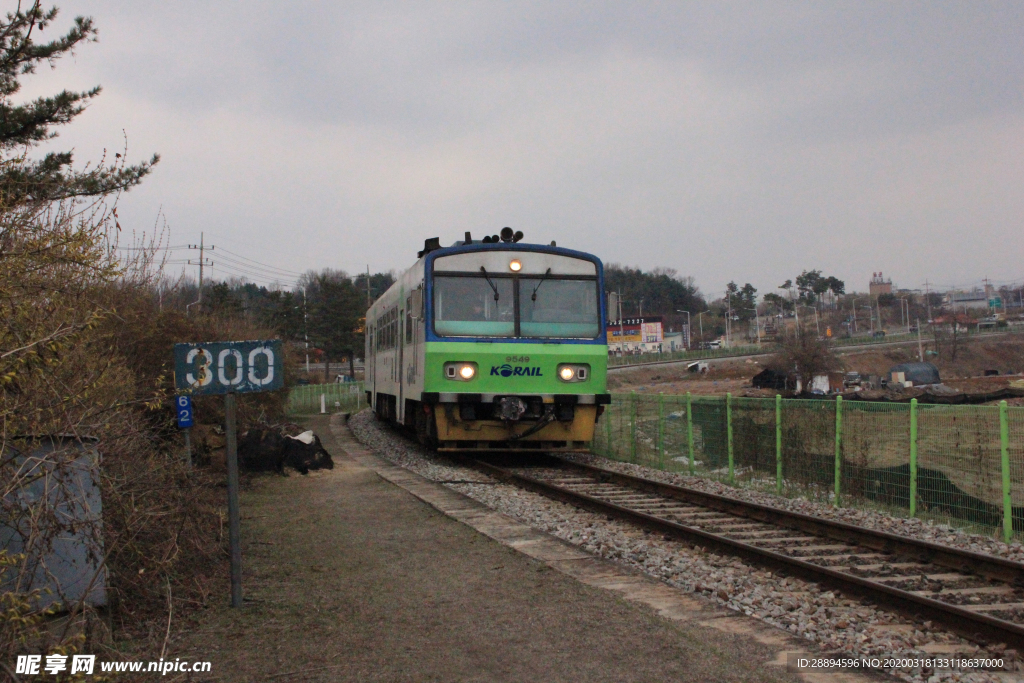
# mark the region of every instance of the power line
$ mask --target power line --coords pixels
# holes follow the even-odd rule
[[[224,274],[248,279],[254,282],[254,284],[264,284],[269,285],[278,284],[285,287],[294,288],[298,285],[293,281],[261,275],[235,268],[231,265],[226,266],[219,263],[218,265],[211,266],[212,270],[220,272]]]
[[[302,276],[304,273],[284,269],[262,263],[241,255],[222,248],[223,252],[230,254],[245,261],[274,270],[278,270],[284,272],[297,276]]]
[[[242,266],[224,259],[218,259],[220,267],[240,273],[270,280],[280,280],[293,281],[294,278],[282,276],[280,274],[268,272]]]
[[[296,273],[282,269],[273,269],[273,268],[257,266],[241,260],[222,255],[219,259],[233,264],[241,268],[245,268],[252,271],[282,277],[298,277]]]
[[[116,247],[116,250],[121,251],[170,251],[186,249],[189,245],[172,245],[174,246],[160,247]]]

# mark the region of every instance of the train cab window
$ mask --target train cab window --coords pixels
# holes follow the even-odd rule
[[[600,319],[596,281],[591,280],[547,278],[523,278],[519,280],[521,335],[525,337],[554,338],[596,338],[600,332]]]
[[[434,328],[437,334],[447,336],[505,337],[515,335],[513,280],[506,278],[462,277],[434,276]]]

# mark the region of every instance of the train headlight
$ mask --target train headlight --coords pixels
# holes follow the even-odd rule
[[[560,364],[557,368],[557,375],[560,380],[564,382],[579,382],[588,381],[590,366],[586,364]]]
[[[477,367],[476,363],[468,362],[449,362],[444,364],[444,376],[448,379],[460,381],[468,381],[473,380],[477,372]]]
[[[519,272],[522,267],[521,261],[514,259],[510,261],[509,267],[511,271],[515,272]]]

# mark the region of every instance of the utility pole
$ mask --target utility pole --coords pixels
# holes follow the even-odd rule
[[[747,310],[752,310],[755,314],[755,320],[757,339],[757,344],[760,345],[761,343],[761,335],[759,323],[759,318],[757,309],[755,304],[755,307]],[[749,337],[749,326],[748,328],[748,339]]]
[[[367,290],[367,310],[372,305],[370,283],[370,269],[368,264],[367,266],[366,288]]]
[[[216,246],[204,247],[204,233],[201,232],[201,239],[199,245],[189,244],[188,250],[199,250],[199,259],[197,263],[191,260],[187,261],[188,265],[199,265],[199,282],[198,297],[196,301],[186,306],[186,313],[192,305],[197,305],[201,308],[203,293],[203,282],[204,266],[213,266],[213,261],[208,262],[204,255],[205,250],[213,251]]]
[[[923,349],[921,335],[921,330],[920,321],[918,317],[917,322],[917,329],[919,352],[919,361],[923,363]]]
[[[726,347],[731,347],[731,292],[727,289],[726,293],[727,303],[726,335]]]
[[[685,341],[686,339],[686,350],[688,351],[691,345],[690,342],[692,335],[691,317],[689,311],[676,309],[676,312],[685,314],[687,317]]]
[[[930,305],[930,292],[929,288],[930,284],[927,279],[924,285],[926,288],[926,301],[927,309],[928,321],[931,322],[932,316]]]
[[[305,359],[307,377],[310,372],[309,351],[308,332],[308,319],[307,312],[306,289],[304,285],[302,289],[303,297],[304,334],[305,346]]]
[[[618,317],[620,325],[620,354],[625,356],[624,325],[622,315],[622,303],[621,290],[617,294]]]

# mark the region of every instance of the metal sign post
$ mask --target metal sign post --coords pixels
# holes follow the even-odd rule
[[[190,435],[190,429],[194,423],[194,412],[191,397],[187,395],[179,395],[175,397],[177,426],[184,431],[185,445],[185,461],[190,470],[192,465]]]
[[[236,418],[236,401],[234,393],[227,393],[225,397],[226,453],[228,480],[228,501],[231,587],[231,607],[238,607],[242,606],[240,528],[239,493],[239,477],[237,457]]]
[[[237,452],[236,393],[272,391],[283,387],[283,374],[281,344],[279,340],[265,341],[218,342],[175,345],[175,377],[177,390],[196,395],[225,394],[226,461],[228,476],[228,500],[231,590],[231,607],[242,606],[239,488],[239,476]]]

